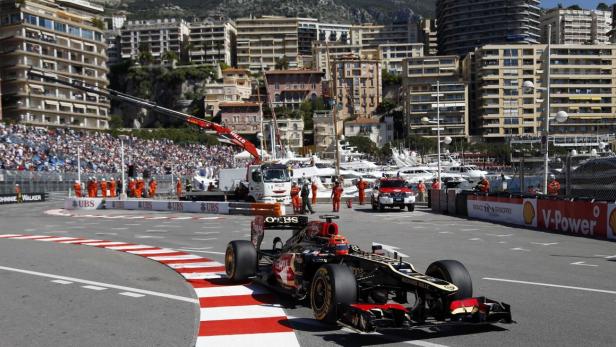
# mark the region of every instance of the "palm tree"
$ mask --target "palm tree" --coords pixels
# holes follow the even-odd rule
[[[178,60],[178,56],[177,55],[174,51],[166,50],[164,52],[161,57],[162,61],[166,61],[171,65],[173,65],[173,62]]]

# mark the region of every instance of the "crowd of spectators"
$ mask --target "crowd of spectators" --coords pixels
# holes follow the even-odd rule
[[[104,132],[89,132],[70,129],[51,129],[21,125],[11,125],[0,123],[0,169],[7,170],[61,172],[77,172],[78,147],[80,152],[80,163],[83,174],[121,173],[121,139]],[[233,157],[241,150],[236,147],[225,145],[209,145],[195,144],[179,145],[170,140],[146,140],[128,136],[124,141],[125,164],[134,166],[135,172],[140,174],[147,169],[151,175],[171,174],[191,177],[200,168],[208,168],[208,171],[216,175],[220,169],[246,165],[236,162]]]

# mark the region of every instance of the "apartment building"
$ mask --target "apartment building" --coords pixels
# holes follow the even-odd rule
[[[509,137],[526,136],[537,136],[542,133],[546,96],[542,88],[547,85],[547,45],[487,45],[476,50],[469,65],[476,77],[475,84],[475,99],[472,106],[478,133],[488,140],[501,141]],[[616,76],[613,72],[616,67],[616,47],[609,45],[552,45],[550,75],[551,86],[550,101],[550,115],[554,116],[558,111],[565,111],[570,116],[565,123],[550,123],[550,134],[570,136],[616,133]],[[535,90],[523,89],[523,83],[528,80],[534,82]]]
[[[332,112],[331,110],[325,110],[323,111],[315,111],[313,115],[313,132],[315,151],[317,153],[323,158],[333,158],[335,150],[334,143],[336,138],[334,134],[334,126]],[[339,120],[338,125],[339,133],[343,133],[343,122]]]
[[[403,73],[403,63],[409,58],[416,57],[420,57],[424,55],[424,44],[420,43],[390,43],[388,44],[382,44],[378,46],[379,54],[383,69],[392,74],[399,75]]]
[[[440,119],[441,135],[445,136],[465,138],[469,136],[469,119],[468,97],[469,93],[468,82],[465,80],[459,57],[455,55],[447,56],[430,56],[407,59],[404,66],[404,73],[402,74],[406,130],[408,134],[429,137],[437,137],[437,132],[433,130],[435,124],[423,124],[421,120],[425,117],[433,121]]]
[[[2,85],[2,99],[3,117],[33,125],[60,126],[88,129],[108,129],[110,103],[108,99],[44,80],[29,78],[27,72],[31,67],[51,76],[73,83],[85,83],[105,89],[108,85],[106,45],[102,29],[98,27],[93,19],[104,11],[102,7],[82,0],[20,0],[20,1],[0,1],[0,78]]]
[[[350,44],[350,36],[351,24],[320,23],[317,19],[305,18],[298,21],[298,49],[300,55],[312,55],[312,50],[313,42],[326,42],[334,44]]]
[[[379,52],[377,47],[371,48],[365,48],[360,45],[338,44],[313,42],[312,69],[324,72],[324,80],[331,80],[331,67],[334,60],[347,56],[358,56],[364,59],[372,60],[379,59]]]
[[[487,0],[483,1],[471,0],[437,0],[436,6],[437,32],[437,42],[440,55],[449,55],[453,54],[463,56],[478,47],[486,44],[507,43],[522,43],[535,44],[540,42],[540,0]]]
[[[104,18],[105,28],[104,35],[105,41],[107,44],[107,54],[108,60],[107,62],[108,66],[114,65],[122,61],[121,52],[121,30],[126,20],[126,15],[119,14]]]
[[[346,137],[355,136],[359,136],[366,137],[373,141],[379,148],[394,140],[394,121],[392,116],[382,116],[384,117],[360,118],[355,120],[344,122],[344,133]]]
[[[332,64],[333,90],[334,98],[339,106],[337,115],[340,119],[345,120],[350,118],[367,117],[371,117],[382,100],[382,79],[381,62],[377,59],[365,59],[360,56],[348,55],[334,59]]]
[[[266,72],[268,96],[274,107],[285,107],[291,109],[299,109],[302,102],[309,100],[315,101],[318,97],[323,97],[323,87],[322,78],[324,73],[317,70],[271,70]]]
[[[437,36],[437,25],[435,19],[424,18],[420,21],[418,35],[419,33],[419,42],[424,43],[424,55],[438,55]]]
[[[304,122],[302,118],[280,118],[276,120],[281,142],[288,148],[296,152],[303,147],[303,143],[304,139],[303,135],[304,127]],[[272,139],[273,123],[271,119],[264,125],[265,139]]]
[[[300,21],[305,21],[306,19],[294,17],[265,16],[256,18],[252,17],[248,18],[241,18],[236,20],[237,32],[237,64],[239,68],[247,69],[254,73],[258,73],[262,70],[270,70],[275,69],[277,64],[286,68],[298,68],[298,27]]]
[[[235,22],[230,20],[214,19],[196,19],[189,23],[189,37],[190,47],[189,58],[192,63],[205,64],[209,64],[224,63],[229,66],[235,66],[237,63],[236,48],[236,38],[237,32]]]
[[[554,8],[549,10],[541,17],[542,43],[547,43],[548,31],[548,25],[551,25],[551,43],[556,44],[605,44],[610,42],[609,33],[612,27],[612,13],[608,11],[590,10],[581,10],[558,8]]]
[[[174,52],[178,59],[181,55],[182,45],[187,44],[190,32],[188,24],[184,20],[172,18],[165,18],[163,19],[141,20],[130,20],[126,22],[121,31],[121,37],[120,46],[122,59],[132,59],[138,62],[140,50],[145,50],[149,51],[153,59],[152,64],[163,64],[163,56],[166,51]]]
[[[209,83],[204,86],[204,106],[206,115],[211,116],[219,115],[221,103],[248,101],[251,97],[252,91],[251,79],[248,70],[232,68],[227,68],[221,72],[222,76],[222,82],[217,82]]]
[[[255,134],[261,131],[261,124],[262,116],[260,104],[256,102],[224,102],[219,104],[220,108],[221,124],[234,130],[235,132],[245,134]]]
[[[351,44],[366,47],[375,47],[381,44],[394,43],[414,43],[418,42],[419,35],[418,31],[419,27],[417,18],[414,17],[405,22],[385,24],[383,25],[367,23],[366,24],[354,25],[351,28]]]

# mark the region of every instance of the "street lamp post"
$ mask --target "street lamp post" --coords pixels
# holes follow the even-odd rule
[[[121,196],[120,194],[121,199],[125,199],[126,197],[126,189],[127,183],[125,179],[125,170],[124,149],[124,142],[125,136],[120,135],[122,136],[119,136],[121,143],[121,175],[122,183]]]
[[[448,136],[447,136],[441,141],[440,114],[440,81],[437,81],[436,88],[437,86],[437,94],[436,92],[437,104],[436,103],[437,114],[436,121],[431,120],[427,117],[422,117],[421,122],[425,124],[436,124],[437,128],[436,127],[437,135],[437,157],[438,155],[437,164],[437,178],[440,186],[441,182],[441,173],[442,169],[441,160],[441,142],[447,145],[451,143],[452,139]]]
[[[78,181],[81,186],[81,173],[80,156],[80,148],[81,142],[77,142],[77,157],[78,175]]]

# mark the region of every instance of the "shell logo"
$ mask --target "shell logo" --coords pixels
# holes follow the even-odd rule
[[[613,209],[609,217],[609,218],[608,222],[613,234],[616,234],[616,209]]]
[[[529,225],[532,224],[535,217],[535,210],[531,202],[527,201],[524,203],[523,210],[523,216],[525,224]]]

